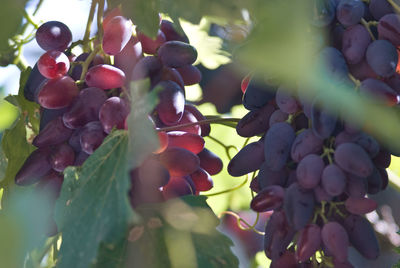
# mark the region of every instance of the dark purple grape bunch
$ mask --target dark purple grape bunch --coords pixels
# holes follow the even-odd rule
[[[151,90],[158,90],[159,102],[151,115],[152,120],[158,129],[168,128],[170,131],[159,131],[159,138],[161,146],[157,152],[146,159],[142,165],[131,172],[132,186],[130,194],[133,207],[145,203],[153,203],[184,195],[197,195],[201,192],[210,190],[213,186],[212,176],[222,171],[222,162],[220,158],[204,147],[205,142],[203,137],[210,134],[210,124],[195,124],[206,119],[195,106],[185,103],[185,86],[199,83],[201,79],[201,73],[193,64],[197,57],[197,50],[190,45],[187,37],[177,32],[172,23],[166,20],[161,20],[159,29],[155,40],[137,30],[137,38],[144,53],[149,54],[138,61],[132,72],[132,81],[149,78],[151,83]]]
[[[229,162],[228,171],[232,176],[241,176],[258,170],[258,174],[251,183],[252,190],[257,193],[250,205],[255,212],[274,211],[265,228],[264,246],[265,254],[272,260],[271,267],[315,267],[315,255],[318,250],[322,260],[321,265],[327,264],[336,267],[353,267],[348,258],[348,247],[352,246],[366,259],[376,259],[379,255],[379,246],[373,227],[363,215],[377,209],[377,203],[369,197],[383,190],[388,186],[388,176],[386,169],[390,164],[392,154],[399,154],[380,145],[376,139],[338,113],[334,113],[326,96],[322,93],[312,96],[303,94],[302,86],[266,85],[267,91],[256,89],[251,79],[249,86],[245,83],[243,104],[250,112],[241,119],[237,126],[237,133],[244,137],[261,136],[259,141],[248,144]],[[400,44],[400,16],[394,13],[394,7],[386,1],[372,0],[367,3],[356,0],[316,0],[311,21],[312,26],[323,28],[328,32],[330,38],[322,49],[316,53],[317,62],[322,62],[333,85],[345,85],[358,91],[361,95],[370,96],[385,106],[394,106],[398,104],[398,95],[400,91],[397,48]],[[332,85],[328,90],[335,90]]]
[[[250,205],[253,210],[259,213],[273,211],[265,229],[264,246],[265,253],[272,261],[271,267],[313,267],[311,261],[318,250],[323,257],[321,262],[338,267],[353,267],[348,260],[348,247],[352,246],[368,259],[376,259],[379,255],[379,245],[372,226],[363,215],[377,209],[377,203],[368,197],[385,189],[388,184],[388,175],[386,171],[391,159],[391,152],[382,146],[370,135],[340,117],[329,109],[329,101],[322,94],[311,97],[302,95],[301,85],[295,90],[283,85],[276,85],[271,82],[258,84],[253,79],[244,83],[243,106],[250,110],[239,122],[236,129],[238,134],[243,137],[262,136],[259,140],[243,147],[229,164],[228,171],[232,176],[241,176],[258,171],[250,186],[253,191],[257,193]],[[347,63],[339,51],[334,48],[328,47],[319,52],[325,60],[326,67],[340,83],[350,83],[348,78]]]
[[[39,189],[51,189],[54,204],[59,194],[63,179],[63,172],[67,166],[80,166],[98,148],[113,129],[126,129],[128,116],[130,112],[130,98],[128,88],[132,80],[150,78],[152,87],[158,90],[159,102],[148,119],[153,122],[155,131],[163,127],[172,127],[173,131],[159,131],[161,147],[138,167],[132,171],[132,187],[130,194],[133,205],[163,200],[179,196],[210,190],[214,184],[210,176],[222,171],[222,161],[216,155],[204,148],[205,142],[203,137],[210,133],[210,125],[195,124],[205,118],[195,106],[185,103],[185,85],[197,84],[201,78],[200,72],[192,64],[196,60],[197,54],[195,48],[189,45],[186,36],[182,36],[176,32],[171,22],[162,20],[160,26],[159,37],[154,41],[138,31],[137,36],[133,36],[133,26],[131,21],[122,16],[118,9],[114,9],[104,19],[103,24],[104,34],[100,44],[90,53],[82,53],[71,62],[64,52],[69,51],[72,37],[67,26],[60,22],[50,21],[39,27],[36,37],[38,44],[47,51],[40,58],[31,72],[24,89],[25,96],[28,100],[37,102],[41,107],[40,132],[31,143],[37,148],[27,159],[15,177],[16,184],[22,186],[36,184]],[[107,64],[99,52],[102,48],[104,53],[114,57],[114,65]],[[48,234],[54,234],[58,231],[50,214],[49,219],[54,224]],[[143,52],[156,55],[144,57]],[[179,127],[178,125],[191,124],[190,126]]]

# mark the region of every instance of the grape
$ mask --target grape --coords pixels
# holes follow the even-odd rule
[[[71,136],[73,131],[69,129],[65,126],[61,117],[57,117],[48,123],[40,132],[34,139],[32,143],[35,146],[40,148],[52,145],[54,145],[67,141]]]
[[[188,65],[175,69],[178,71],[182,78],[185,85],[192,85],[196,84],[200,82],[202,78],[202,75],[198,68],[192,65]]]
[[[281,170],[277,171],[273,171],[268,168],[268,166],[267,162],[263,162],[259,169],[258,178],[259,185],[261,189],[274,185],[277,185],[284,186],[288,177],[288,171],[285,167]]]
[[[293,114],[299,110],[299,106],[296,99],[292,93],[287,89],[281,86],[277,89],[275,98],[277,106],[281,109],[280,110],[288,114]]]
[[[127,117],[130,111],[130,106],[125,99],[118,97],[111,97],[104,102],[100,109],[99,114],[99,119],[103,127],[105,133],[109,134],[113,128],[120,129],[124,129],[124,124]]]
[[[355,137],[354,138],[352,141],[357,144],[361,146],[368,154],[372,159],[374,157],[379,153],[380,147],[377,141],[371,136],[365,133],[361,133]]]
[[[297,167],[296,172],[298,182],[301,187],[305,189],[311,189],[315,187],[319,184],[325,165],[322,159],[319,155],[309,154],[300,161]]]
[[[154,157],[149,157],[137,168],[138,176],[138,177],[143,185],[146,185],[146,187],[154,187],[158,188],[164,186],[169,182],[170,176],[168,170],[163,166],[159,160]]]
[[[86,160],[90,155],[82,151],[78,152],[80,153],[77,153],[74,164],[74,166],[81,166]]]
[[[345,202],[345,206],[348,211],[353,214],[361,215],[366,214],[373,211],[377,209],[377,205],[376,201],[373,200],[368,198],[362,197],[352,197],[350,196]]]
[[[348,261],[347,260],[343,262],[339,262],[338,260],[334,258],[333,260],[333,264],[335,268],[354,268],[354,266]]]
[[[383,77],[388,77],[392,76],[395,72],[398,60],[398,56],[397,52],[396,47],[392,45],[389,41],[385,40],[376,40],[371,43],[368,47],[366,53],[366,59],[368,63],[374,71],[377,74]]]
[[[172,81],[176,83],[184,90],[184,83],[182,78],[178,71],[174,68],[164,67],[166,66],[164,66],[159,73],[151,77],[151,81],[152,85],[155,84],[156,84],[161,81],[168,81],[168,80]]]
[[[263,141],[261,140],[256,142],[251,143],[242,148],[233,158],[228,165],[228,173],[233,176],[237,177],[245,175],[258,169],[264,161],[264,150]]]
[[[31,153],[25,161],[15,177],[15,183],[22,186],[29,185],[33,184],[37,182],[51,170],[51,165],[48,159],[51,152],[47,146],[46,148],[40,148]]]
[[[300,230],[305,227],[313,215],[315,202],[314,197],[312,191],[303,190],[297,183],[292,183],[286,190],[284,200],[284,209],[289,225],[293,227],[296,231]]]
[[[267,131],[269,127],[269,121],[271,116],[275,109],[273,104],[268,103],[260,109],[251,111],[246,114],[238,123],[236,127],[237,134],[243,137],[251,137],[263,133]]]
[[[278,258],[271,261],[271,263],[270,268],[279,268],[283,267],[288,268],[297,268],[297,262],[295,257],[294,252],[287,250],[285,252],[281,254]]]
[[[366,193],[367,183],[365,179],[354,176],[348,173],[347,178],[346,192],[349,196],[354,197],[364,197]]]
[[[392,88],[398,94],[400,94],[400,74],[396,72],[393,76],[389,78],[384,80],[384,82]]]
[[[319,54],[319,58],[322,62],[323,64],[326,68],[327,74],[329,77],[333,77],[336,81],[341,83],[350,81],[349,80],[348,75],[348,68],[345,60],[342,53],[338,50],[336,48],[330,47],[325,47]]]
[[[186,149],[196,154],[200,153],[204,148],[205,141],[204,140],[201,136],[191,133],[184,132],[180,131],[172,131],[167,133],[168,137],[168,147],[178,147]]]
[[[176,68],[182,67],[186,65],[193,64],[197,58],[197,53],[196,49],[192,46],[186,43],[179,41],[168,41],[162,45],[158,50],[158,56],[162,63],[166,66]]]
[[[360,62],[354,65],[349,65],[350,72],[355,78],[360,80],[364,80],[368,78],[378,78],[378,76],[372,69],[369,65],[364,57]]]
[[[137,41],[138,40],[133,37],[132,37],[121,52],[114,56],[114,66],[118,68],[123,71],[126,77],[126,82],[130,82],[132,80],[133,70],[134,69],[136,65],[143,56],[142,51],[142,47],[141,43]]]
[[[71,77],[75,80],[79,80],[81,76],[82,72],[82,66],[81,64],[77,64],[71,68]],[[100,55],[96,55],[90,63],[88,68],[90,69],[92,67],[96,65],[104,64],[104,60],[103,59]],[[76,63],[79,62],[85,62],[89,55],[89,53],[82,53],[74,60]]]
[[[159,117],[164,124],[168,125],[172,125],[177,123],[182,117],[184,112],[185,100],[184,92],[179,85],[174,82],[170,81],[161,81],[155,86],[163,89],[158,93],[159,98],[159,102],[156,107],[157,112]]]
[[[57,21],[48,21],[39,27],[36,32],[36,40],[39,46],[46,51],[50,50],[54,50],[63,51],[70,45],[72,38],[72,34],[70,30],[64,23]]]
[[[252,200],[250,205],[251,209],[257,212],[265,212],[271,210],[275,210],[281,207],[282,206],[285,193],[285,191],[282,187],[277,185],[273,185],[262,189]]]
[[[385,168],[378,168],[380,167],[377,168],[380,174],[381,178],[381,190],[385,190],[387,188],[389,181],[388,174]]]
[[[121,52],[130,39],[132,35],[133,31],[132,22],[128,20],[122,16],[115,16],[108,22],[104,29],[104,34],[102,42],[104,52],[110,55],[116,55]]]
[[[215,175],[219,173],[222,169],[223,167],[223,163],[221,159],[216,155],[212,152],[205,148],[199,153],[198,152],[198,156],[200,160],[200,167],[202,168],[206,171],[211,175]]]
[[[311,111],[312,129],[314,134],[321,139],[325,139],[330,137],[334,131],[336,127],[337,119],[337,115],[328,110],[326,106],[327,100],[323,99],[323,96],[320,95],[315,98],[312,105]]]
[[[38,68],[41,74],[45,77],[49,79],[52,79],[64,76],[68,71],[70,67],[70,65],[68,57],[63,53],[59,51],[54,50],[50,50],[43,54],[39,59],[37,63]]]
[[[371,175],[367,177],[367,193],[370,194],[375,194],[382,190],[382,179],[379,171],[374,167],[373,171]]]
[[[65,125],[69,128],[74,129],[82,127],[89,122],[99,120],[99,113],[100,109],[103,104],[107,99],[106,93],[103,90],[93,87],[82,89],[77,98],[73,104],[69,108],[63,116],[63,120]]]
[[[80,135],[80,143],[82,150],[86,153],[90,155],[91,154],[101,145],[103,141],[106,136],[103,130],[103,128],[100,122],[98,121],[93,121],[88,123],[84,126]]]
[[[372,226],[366,219],[360,216],[356,215],[350,215],[344,220],[344,225],[348,233],[350,242],[359,253],[368,259],[377,259],[379,255],[380,250],[379,245]]]
[[[276,89],[269,86],[264,85],[266,84],[261,84],[254,79],[252,79],[249,84],[243,96],[243,105],[246,109],[251,110],[259,109],[275,98],[275,93]]]
[[[169,199],[187,195],[191,195],[195,193],[194,189],[190,186],[189,182],[182,177],[171,177],[169,183],[163,187],[163,189],[162,193],[165,199]]]
[[[113,66],[105,64],[102,64],[91,67],[86,74],[85,80],[86,84],[90,87],[95,87],[100,88],[105,90],[107,89],[118,88],[124,85],[126,78],[124,72],[117,68]]]
[[[187,132],[199,135],[201,135],[201,127],[197,124],[196,124],[189,126],[182,127],[178,127],[178,125],[188,124],[193,123],[197,123],[198,121],[196,117],[188,110],[184,110],[183,113],[182,117],[179,122],[178,122],[172,125],[176,126],[175,129],[176,130]]]
[[[259,176],[256,176],[251,180],[250,185],[251,186],[249,186],[251,190],[252,191],[256,193],[259,193],[261,190],[261,188],[259,184],[258,177]]]
[[[372,174],[373,170],[373,163],[368,155],[361,146],[353,143],[344,143],[339,145],[335,151],[334,157],[336,164],[340,167],[345,171],[355,175],[361,177],[365,178]]]
[[[194,106],[190,104],[185,104],[185,110],[189,112],[194,115],[197,120],[197,121],[201,121],[206,120],[206,119],[200,111]],[[201,131],[201,136],[206,137],[204,136],[208,136],[211,130],[211,128],[210,124],[202,124],[200,125]]]
[[[267,224],[265,229],[264,240],[264,249],[266,256],[272,260],[276,259],[285,252],[287,247],[293,239],[295,233],[293,229],[289,226],[283,211],[274,211],[269,220]]]
[[[143,52],[149,54],[156,54],[157,50],[162,44],[166,42],[166,38],[163,32],[159,30],[158,30],[157,34],[156,39],[153,39],[147,36],[146,35],[139,31],[137,33],[137,37],[139,40],[142,46]]]
[[[298,134],[293,143],[291,149],[291,156],[292,160],[296,162],[300,162],[306,155],[311,154],[317,154],[321,152],[322,150],[323,144],[323,140],[316,136],[311,129],[307,129]]]
[[[213,182],[211,176],[204,169],[200,168],[189,176],[191,177],[197,191],[206,191],[211,190],[213,186]]]
[[[378,99],[382,101],[386,104],[390,106],[393,106],[397,104],[397,93],[385,83],[379,80],[371,78],[369,78],[362,81],[360,88],[360,94],[371,97],[372,98]]]
[[[73,130],[73,132],[71,136],[68,141],[68,144],[73,148],[76,153],[77,151],[77,153],[81,151],[80,139],[80,135],[82,131],[82,128],[78,128],[80,129]]]
[[[343,36],[345,29],[342,24],[336,24],[338,25],[334,25],[334,26],[330,32],[330,35],[332,46],[340,51],[342,50],[342,42]]]
[[[374,164],[378,167],[383,168],[387,168],[390,166],[391,160],[391,156],[390,154],[387,150],[381,149],[378,153],[373,159]]]
[[[38,183],[35,188],[35,190],[40,192],[41,195],[46,195],[49,199],[50,202],[55,202],[58,197],[60,193],[64,177],[57,172],[53,171],[51,171],[51,172],[45,175]]]
[[[314,224],[309,224],[303,228],[300,232],[299,237],[297,243],[296,255],[296,259],[301,262],[307,261],[320,247],[322,241],[321,240],[321,229],[318,225]]]
[[[67,144],[64,144],[64,143],[57,146],[53,149],[51,154],[49,160],[53,169],[59,172],[63,172],[66,167],[69,166],[73,165],[75,161],[75,154],[73,148]]]
[[[312,11],[311,18],[311,24],[318,27],[323,27],[329,25],[333,20],[335,16],[335,11],[336,5],[334,0],[324,0],[322,1],[318,0],[314,0],[310,2],[312,6],[309,7],[309,10]]]
[[[351,26],[356,24],[360,21],[364,14],[364,6],[361,0],[341,0],[337,6],[336,15],[337,18],[340,23],[345,26]]]
[[[356,64],[361,62],[366,52],[367,48],[371,41],[371,37],[365,27],[359,24],[350,27],[345,30],[343,34],[342,45],[342,51],[345,58],[349,64]]]
[[[379,21],[378,25],[378,29],[379,39],[383,39],[387,40],[397,47],[400,46],[400,16],[397,14],[391,13],[393,14],[388,14],[382,17]]]
[[[294,131],[292,127],[287,123],[276,123],[270,127],[266,134],[265,138],[264,149],[265,160],[268,166],[272,171],[276,171],[281,170],[284,166],[288,158],[290,153],[291,147],[296,136]]]
[[[154,56],[150,56],[142,58],[138,61],[134,68],[132,72],[132,79],[136,81],[136,80],[140,80],[146,78],[150,76],[154,76],[157,73],[163,68],[162,64],[158,58]]]
[[[41,88],[38,94],[38,101],[41,106],[48,109],[59,109],[64,108],[70,105],[79,94],[79,90],[74,81],[71,77],[67,76],[62,76],[64,77],[57,78],[50,80],[46,81]]]
[[[40,126],[39,128],[41,132],[47,125],[51,121],[57,118],[57,117],[61,117],[62,119],[62,115],[67,111],[67,108],[57,109],[48,109],[41,107],[40,116]]]
[[[333,199],[333,196],[329,195],[324,189],[323,187],[319,186],[318,186],[314,188],[314,195],[316,202],[321,203],[323,201],[329,202],[330,201]]]
[[[384,15],[391,13],[393,13],[393,9],[392,7],[387,0],[370,0],[369,5],[369,10],[373,16],[376,20],[380,20]]]
[[[183,35],[177,32],[174,27],[172,22],[166,20],[162,20],[160,26],[161,31],[164,33],[167,41],[179,41],[189,43],[189,41],[186,35],[183,32]]]
[[[24,87],[24,95],[27,100],[32,101],[36,101],[37,99],[38,92],[39,88],[43,81],[47,79],[39,72],[37,63],[36,63],[30,73]]]
[[[104,15],[103,22],[102,21],[103,30],[104,30],[106,26],[110,21],[112,19],[117,16],[122,16],[122,12],[120,8],[120,7],[117,6],[111,10],[106,11]]]
[[[132,186],[129,194],[130,196],[131,206],[135,207],[141,204],[148,203],[157,203],[162,202],[165,200],[162,193],[160,189],[144,184],[144,185],[139,181],[138,181],[136,177],[135,178],[136,173],[134,174],[133,175],[131,171],[131,176]]]
[[[285,113],[279,109],[273,112],[269,118],[269,127],[270,127],[275,124],[278,123],[284,122],[288,120],[289,115],[286,113]]]
[[[172,148],[167,148],[164,152],[160,154],[160,160],[163,165],[169,170],[171,176],[184,176],[189,175],[196,171],[200,166],[200,160],[196,155],[189,151],[183,148],[175,147],[170,147]]]
[[[348,254],[347,252],[349,244],[349,238],[346,231],[343,226],[336,222],[332,221],[331,222],[325,223],[321,230],[321,234],[322,240],[324,244],[332,255],[336,259],[340,262],[346,262]]]
[[[346,180],[347,182],[346,176],[342,170],[335,164],[330,164],[324,168],[321,179],[321,183],[323,188],[326,192],[328,194],[331,196],[337,196],[343,193],[346,187]]]

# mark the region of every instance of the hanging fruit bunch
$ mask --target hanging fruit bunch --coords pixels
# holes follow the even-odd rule
[[[137,28],[134,35],[134,26],[130,20],[121,15],[120,9],[116,8],[107,13],[96,36],[89,41],[87,36],[83,39],[84,46],[89,47],[88,51],[76,57],[70,51],[77,43],[71,43],[72,33],[66,25],[57,21],[49,21],[41,25],[36,31],[36,41],[45,52],[39,59],[33,68],[24,89],[25,98],[40,104],[40,131],[31,144],[38,148],[31,153],[15,177],[15,184],[22,186],[37,184],[38,189],[52,193],[54,203],[58,196],[63,182],[63,172],[67,166],[81,166],[102,144],[105,138],[115,129],[127,129],[127,120],[131,110],[130,86],[132,81],[149,79],[151,86],[150,91],[157,90],[158,103],[148,117],[158,135],[160,145],[157,151],[147,157],[145,161],[130,172],[132,185],[129,195],[133,207],[146,203],[161,202],[168,199],[185,195],[196,195],[213,187],[212,176],[222,171],[222,160],[206,148],[204,137],[210,134],[210,125],[197,123],[206,119],[197,108],[185,101],[185,86],[200,83],[201,73],[193,64],[197,57],[197,52],[185,35],[177,32],[172,22],[160,19],[160,28],[155,39],[148,37]],[[54,235],[58,229],[54,226],[48,235]]]
[[[330,101],[323,93],[311,95],[305,94],[301,82],[295,86],[261,81],[268,90],[262,90],[255,79],[244,79],[243,84],[243,105],[249,111],[237,125],[237,133],[243,137],[262,136],[259,140],[244,147],[229,163],[228,170],[233,177],[259,171],[251,184],[251,189],[257,193],[250,203],[251,210],[261,213],[274,211],[265,227],[264,248],[266,256],[272,260],[271,267],[355,267],[348,261],[348,247],[354,247],[365,259],[378,259],[380,249],[373,227],[364,215],[377,209],[377,203],[370,197],[384,190],[388,185],[388,175],[386,171],[391,161],[391,154],[399,154],[382,145],[367,131],[368,127],[355,125],[344,115],[340,115],[331,108]],[[400,16],[395,13],[400,7],[392,1],[381,0],[361,1],[355,0],[325,1],[314,1],[314,16],[310,26],[324,29],[329,35],[325,44],[315,55],[317,63],[322,61],[332,82],[356,91],[361,96],[373,97],[382,107],[387,106],[397,109],[399,92],[398,53],[400,26]]]

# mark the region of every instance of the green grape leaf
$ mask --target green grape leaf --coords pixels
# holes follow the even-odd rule
[[[157,36],[157,32],[159,28],[159,17],[158,12],[160,9],[159,4],[159,0],[145,0],[147,1],[139,0],[123,0],[124,13],[127,17],[131,18],[133,22],[138,28],[142,32],[153,39]]]
[[[238,259],[235,257],[230,248],[233,244],[230,239],[216,230],[219,221],[206,202],[206,197],[200,196],[187,196],[180,199],[174,199],[162,204],[143,206],[137,209],[145,219],[143,225],[138,225],[131,229],[127,249],[127,263],[129,267],[151,267],[155,268],[182,267],[212,268],[231,267],[238,267]]]
[[[30,144],[27,139],[27,130],[33,133],[37,133],[39,125],[39,108],[38,104],[26,100],[23,95],[23,90],[31,70],[29,68],[25,71],[21,72],[19,93],[16,95],[6,97],[6,100],[18,108],[19,112],[19,116],[16,122],[8,129],[4,131],[2,142],[2,149],[7,160],[8,164],[5,172],[5,176],[0,177],[0,188],[5,188],[5,196],[13,186],[15,176],[26,159],[35,148],[35,147]],[[3,198],[4,203],[5,198]]]
[[[131,114],[128,120],[129,132],[118,130],[111,133],[102,144],[85,162],[81,168],[67,168],[64,174],[64,181],[60,197],[57,202],[55,215],[57,224],[63,234],[62,243],[59,254],[60,258],[57,267],[117,267],[124,259],[124,242],[131,224],[136,223],[140,220],[138,214],[132,211],[128,196],[130,185],[129,171],[139,165],[143,159],[157,147],[157,137],[150,120],[148,120],[148,113],[153,109],[157,99],[157,88],[148,94],[150,83],[147,79],[132,83],[131,101]]]
[[[138,216],[132,211],[128,198],[128,193],[130,186],[129,172],[130,166],[127,159],[128,145],[128,134],[124,131],[114,131],[107,137],[103,143],[85,162],[81,168],[71,167],[66,169],[61,194],[56,205],[55,217],[58,226],[63,235],[59,256],[58,267],[87,267],[96,263],[98,249],[101,243],[105,243],[108,247],[112,247],[118,241],[124,238],[130,224],[138,220]]]

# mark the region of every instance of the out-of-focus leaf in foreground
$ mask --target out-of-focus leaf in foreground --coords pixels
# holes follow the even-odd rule
[[[5,207],[0,211],[0,251],[1,267],[23,267],[27,253],[34,249],[42,246],[46,238],[45,233],[50,226],[48,224],[48,212],[51,208],[50,197],[44,195],[30,189],[14,189],[11,194],[9,201]]]
[[[205,268],[238,267],[238,260],[233,254],[230,248],[233,244],[229,238],[220,233],[215,229],[219,222],[215,215],[207,204],[205,197],[188,196],[181,199],[174,199],[162,204],[144,206],[137,209],[144,215],[147,221],[145,224],[136,226],[130,231],[127,253],[127,263],[129,267],[150,267],[157,268],[182,267]]]

